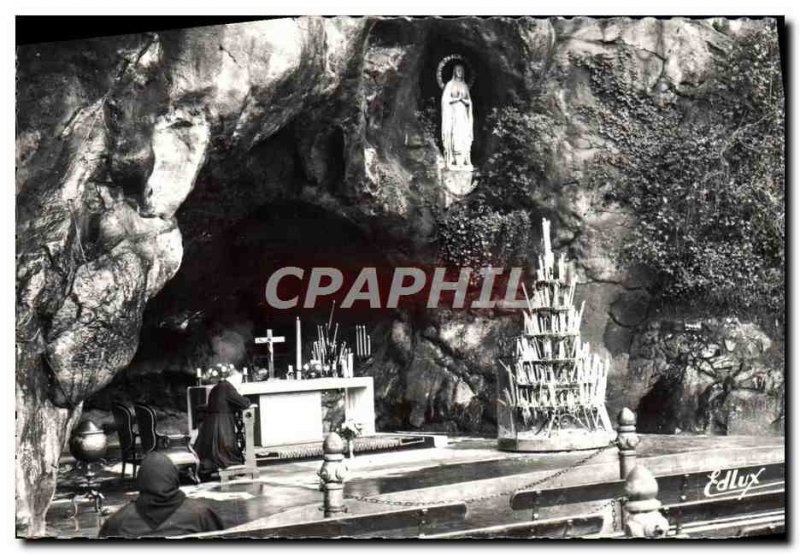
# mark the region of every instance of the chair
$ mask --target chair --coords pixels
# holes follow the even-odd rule
[[[134,428],[135,417],[134,412],[131,407],[115,401],[112,405],[112,412],[117,430],[121,450],[122,466],[121,476],[124,478],[127,464],[131,464],[134,478],[136,475],[137,467],[141,462],[141,456],[137,449],[136,440],[138,435]]]
[[[186,468],[190,477],[195,483],[199,483],[198,475],[200,459],[190,445],[190,435],[165,435],[158,432],[156,428],[156,417],[155,412],[150,406],[137,402],[134,407],[138,424],[143,456],[153,451],[158,451],[164,454],[179,468]]]

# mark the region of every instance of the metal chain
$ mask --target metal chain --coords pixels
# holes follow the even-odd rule
[[[609,502],[611,505],[611,511],[612,531],[617,531],[617,518],[618,518],[616,509],[617,507],[618,498],[614,498]],[[597,511],[601,511],[606,507],[602,507]]]
[[[381,504],[406,507],[425,506],[456,502],[462,502],[467,504],[484,501],[510,495],[523,490],[531,489],[562,476],[572,470],[580,467],[610,448],[616,446],[616,441],[612,440],[607,445],[597,449],[595,452],[560,470],[517,488],[507,491],[462,499],[452,499],[429,502],[389,500],[372,497],[367,497],[354,495],[346,496],[345,499],[375,504]],[[605,505],[600,508],[604,509],[608,506]]]
[[[618,523],[617,505],[623,499],[620,497],[615,497],[610,500],[597,508],[594,513],[598,513],[603,511],[610,507],[611,507],[611,514],[612,532],[618,531]]]

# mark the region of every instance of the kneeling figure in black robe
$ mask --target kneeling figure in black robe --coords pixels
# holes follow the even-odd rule
[[[201,472],[205,473],[244,463],[243,455],[236,443],[235,413],[250,406],[250,400],[240,394],[232,383],[241,383],[241,373],[233,372],[227,379],[218,383],[210,392],[205,415],[194,444],[194,448],[201,461]]]

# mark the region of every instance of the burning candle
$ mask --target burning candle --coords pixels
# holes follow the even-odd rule
[[[202,381],[202,372],[200,368],[197,368],[196,370],[196,374],[198,382]]]
[[[302,365],[301,342],[301,324],[300,319],[298,316],[296,319],[296,364],[298,375]]]

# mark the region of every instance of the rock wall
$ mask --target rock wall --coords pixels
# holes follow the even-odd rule
[[[669,422],[647,421],[653,431],[739,432],[768,426],[758,403],[783,406],[780,388],[742,385],[752,374],[775,380],[784,368],[769,357],[782,345],[782,334],[771,329],[772,338],[745,320],[732,327],[760,345],[751,356],[712,376],[681,366],[698,341],[664,336],[667,325],[652,314],[646,272],[618,264],[619,249],[636,218],[621,207],[608,208],[579,184],[582,172],[597,152],[613,147],[582,108],[598,104],[588,72],[576,61],[586,54],[623,52],[629,83],[658,102],[687,101],[713,74],[713,59],[724,54],[742,31],[767,21],[618,19],[337,19],[300,18],[18,48],[17,209],[17,521],[20,534],[39,535],[54,487],[57,456],[84,403],[100,408],[136,378],[156,371],[168,382],[156,403],[179,409],[181,390],[221,329],[263,326],[265,317],[258,307],[232,321],[228,291],[263,286],[262,266],[230,269],[222,262],[256,239],[268,246],[273,231],[260,230],[256,210],[312,208],[333,227],[349,229],[340,242],[358,244],[386,264],[437,263],[436,215],[442,203],[441,155],[425,109],[439,92],[432,74],[440,58],[456,50],[470,59],[478,76],[473,90],[477,125],[473,160],[479,168],[504,145],[484,127],[490,110],[536,98],[551,125],[537,150],[543,177],[526,204],[535,232],[542,214],[554,220],[556,246],[574,256],[581,278],[579,298],[587,301],[583,330],[594,349],[614,357],[609,399],[612,411],[662,393],[683,406]],[[493,433],[494,365],[501,338],[520,327],[517,315],[501,310],[470,312],[422,310],[369,314],[375,344],[373,361],[358,370],[375,376],[379,426]],[[338,250],[325,241],[326,229],[307,224],[293,234],[304,237],[294,250],[298,258]],[[138,348],[140,334],[164,349]],[[674,388],[662,386],[666,375],[681,374]],[[706,340],[718,346],[725,332],[716,330]],[[677,356],[650,353],[652,349],[683,352]],[[255,272],[249,281],[240,281],[238,273]],[[240,353],[226,362],[241,363]]]
[[[626,380],[628,384],[624,393],[628,403],[639,406],[639,428],[642,432],[661,433],[764,434],[783,434],[785,422],[784,407],[783,344],[775,344],[756,324],[740,322],[737,318],[673,319],[654,319],[638,329],[631,346]]]
[[[358,19],[308,19],[270,21],[73,43],[33,45],[18,49],[17,214],[17,525],[20,534],[41,535],[44,529],[44,514],[54,490],[57,461],[71,424],[86,398],[103,387],[132,360],[137,348],[142,314],[146,304],[178,270],[183,256],[181,235],[174,214],[192,190],[198,171],[218,153],[233,149],[245,153],[278,130],[313,101],[334,93],[363,43],[368,23]]]

